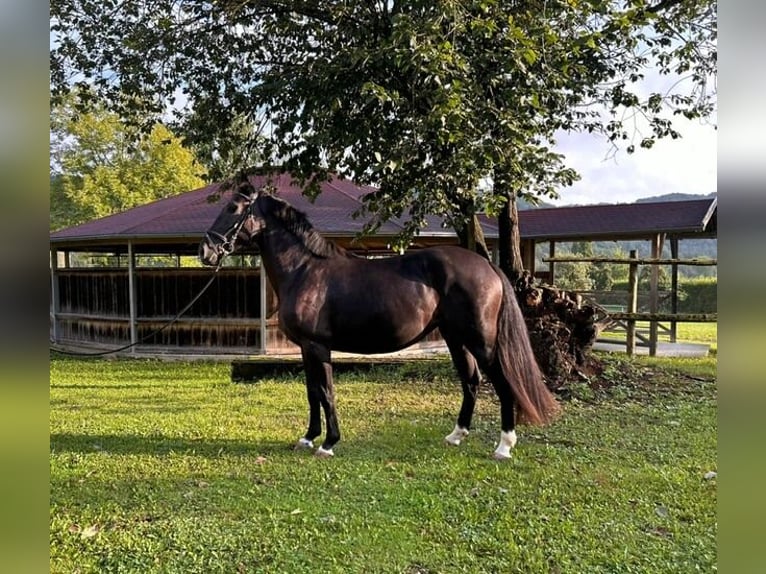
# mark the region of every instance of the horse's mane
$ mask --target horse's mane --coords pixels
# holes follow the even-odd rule
[[[318,231],[313,228],[306,215],[281,199],[269,194],[262,194],[261,198],[267,201],[268,209],[266,213],[277,219],[286,230],[298,238],[311,253],[321,258],[329,258],[335,256],[352,257],[351,253],[335,243],[324,238]]]

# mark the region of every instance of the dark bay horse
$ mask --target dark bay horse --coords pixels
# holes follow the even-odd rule
[[[510,282],[500,269],[472,251],[453,246],[434,247],[388,258],[370,260],[354,255],[322,237],[301,213],[285,202],[244,182],[239,186],[200,244],[199,257],[205,265],[215,265],[239,245],[255,242],[260,250],[263,265],[279,299],[279,325],[289,339],[300,347],[304,364],[309,408],[308,429],[296,446],[310,448],[322,431],[320,409],[324,410],[326,429],[325,440],[315,453],[319,456],[331,456],[340,434],[334,399],[331,358],[331,350],[367,354],[394,352],[416,343],[438,327],[448,347],[462,383],[463,398],[455,429],[445,438],[448,444],[459,445],[469,432],[482,370],[493,385],[501,404],[501,434],[494,458],[507,459],[516,443],[515,420],[540,425],[552,420],[559,407],[546,386],[531,349],[526,326]]]

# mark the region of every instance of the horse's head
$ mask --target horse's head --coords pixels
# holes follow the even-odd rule
[[[213,266],[218,265],[225,256],[235,251],[242,245],[250,242],[263,229],[263,220],[257,205],[257,200],[260,194],[250,183],[246,182],[239,185],[232,195],[231,199],[225,206],[205,235],[199,246],[199,258],[203,264]]]

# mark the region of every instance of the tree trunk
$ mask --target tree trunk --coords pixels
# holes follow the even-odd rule
[[[516,195],[509,182],[504,177],[499,177],[495,182],[495,192],[503,195],[507,199],[498,217],[498,243],[499,266],[514,284],[522,276],[524,271],[520,247],[521,243]]]
[[[465,248],[478,253],[490,261],[490,256],[482,228],[477,216],[473,213],[466,221],[465,225],[457,231],[458,238],[461,246]]]
[[[532,347],[539,365],[545,376],[547,385],[552,389],[563,388],[570,381],[585,378],[600,369],[600,365],[591,355],[591,349],[602,327],[596,322],[597,309],[584,303],[578,294],[557,289],[551,286],[534,284],[534,277],[524,269],[521,251],[521,242],[517,202],[517,195],[507,174],[496,172],[495,192],[504,195],[506,201],[498,218],[499,242],[499,264],[514,286],[529,333]]]

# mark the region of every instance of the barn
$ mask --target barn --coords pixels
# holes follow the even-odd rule
[[[215,184],[50,234],[50,338],[52,349],[95,352],[131,345],[124,353],[152,356],[196,355],[226,357],[253,354],[284,354],[297,350],[278,330],[276,315],[278,302],[254,250],[231,258],[204,294],[179,318],[178,313],[194,299],[211,277],[211,269],[200,267],[195,258],[200,240],[225,203],[227,196],[218,194],[219,186]],[[527,268],[535,270],[535,245],[547,242],[553,255],[557,241],[639,239],[652,241],[653,251],[667,238],[677,251],[677,240],[690,237],[715,237],[718,204],[714,198],[679,202],[551,208],[520,212],[523,257]],[[358,185],[338,178],[321,183],[321,193],[313,203],[303,196],[301,187],[285,174],[269,181],[278,195],[306,214],[314,226],[326,237],[359,254],[370,257],[391,255],[390,242],[401,230],[402,221],[390,220],[374,236],[357,239],[365,220],[354,218],[364,195],[377,189]],[[413,243],[412,250],[434,245],[458,243],[454,231],[441,225],[441,219],[434,217]],[[482,223],[488,246],[495,253],[498,236],[496,223],[484,217]],[[538,273],[548,278],[555,272],[553,264]],[[431,337],[420,345],[442,345],[438,337]],[[256,188],[266,183],[265,178],[253,177]]]

